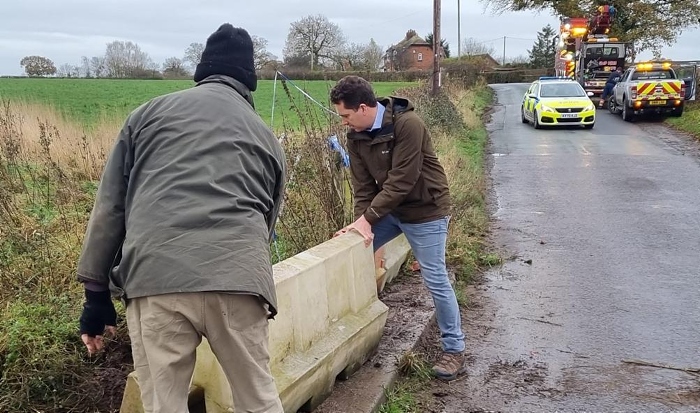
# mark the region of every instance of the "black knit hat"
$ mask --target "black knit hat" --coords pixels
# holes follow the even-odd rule
[[[229,76],[241,82],[252,91],[256,91],[257,81],[254,65],[254,56],[252,39],[246,30],[239,28],[234,28],[231,24],[225,23],[207,39],[206,45],[201,58],[201,62],[197,65],[194,76],[194,81],[198,82],[211,75],[224,75]]]

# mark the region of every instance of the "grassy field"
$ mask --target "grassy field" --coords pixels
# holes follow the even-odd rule
[[[72,121],[76,121],[86,126],[93,126],[106,120],[111,122],[123,119],[129,112],[143,103],[156,96],[192,87],[194,82],[186,80],[123,80],[101,79],[0,79],[0,100],[20,100],[30,103],[40,103],[52,106]],[[321,116],[323,111],[307,99],[292,85],[288,83],[289,95],[284,90],[281,80],[277,80],[274,118],[275,128],[298,129],[300,125],[298,113],[292,109],[293,104],[300,108],[301,113],[314,116]],[[256,109],[268,125],[272,117],[272,108],[275,80],[261,80],[254,95]],[[329,105],[328,94],[335,82],[325,81],[292,81],[296,85],[322,104]],[[389,94],[400,88],[416,85],[408,82],[384,82],[374,84],[375,92],[380,96]],[[328,122],[327,118],[323,118],[323,122]]]

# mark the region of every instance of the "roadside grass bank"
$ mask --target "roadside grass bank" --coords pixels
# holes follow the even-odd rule
[[[685,108],[682,116],[678,118],[670,118],[666,119],[666,122],[676,129],[692,134],[696,139],[700,139],[700,101],[688,101]]]

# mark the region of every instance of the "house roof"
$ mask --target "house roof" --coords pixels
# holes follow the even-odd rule
[[[399,49],[408,47],[414,45],[431,45],[422,38],[417,34],[409,38],[406,38],[393,47]]]
[[[427,42],[414,31],[410,30],[407,34],[400,42],[395,45],[391,46],[387,51],[396,50],[402,50],[407,48],[413,45],[422,45],[431,46],[431,44]]]

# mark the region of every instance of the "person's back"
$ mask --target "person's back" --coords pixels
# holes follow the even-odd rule
[[[284,156],[277,140],[236,87],[238,82],[228,76],[210,76],[191,89],[157,98],[137,110],[129,120],[132,135],[133,159],[126,198],[126,233],[119,270],[115,276],[129,298],[183,291],[247,291],[259,293],[274,304],[274,299],[268,241],[276,190],[284,169]],[[168,283],[153,274],[168,272]]]
[[[187,413],[187,396],[195,364],[197,346],[205,336],[228,379],[237,410],[282,413],[282,405],[269,367],[268,320],[278,312],[268,245],[283,198],[286,162],[281,145],[255,112],[251,92],[257,88],[252,40],[245,30],[225,24],[209,37],[194,76],[196,87],[156,98],[135,110],[125,122],[103,172],[76,273],[85,286],[85,302],[80,321],[81,338],[91,354],[103,348],[103,332],[113,330],[117,320],[108,285],[124,300],[134,362],[145,413]]]
[[[621,72],[617,70],[616,70],[611,73],[606,81],[607,84],[611,84],[613,85],[619,81],[621,77]]]

